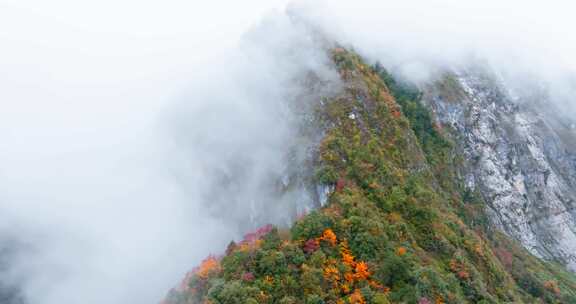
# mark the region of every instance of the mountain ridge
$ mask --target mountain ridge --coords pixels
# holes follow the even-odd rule
[[[318,148],[315,181],[331,190],[325,206],[300,218],[291,229],[268,227],[240,243],[231,243],[222,258],[210,257],[189,274],[179,289],[171,291],[164,304],[198,303],[521,303],[574,303],[576,299],[576,278],[560,266],[534,257],[514,241],[493,227],[484,211],[485,201],[481,194],[466,186],[460,171],[465,160],[454,153],[458,143],[451,138],[420,100],[425,95],[417,89],[397,82],[379,65],[369,66],[352,50],[337,46],[329,52],[343,83],[342,91],[321,103],[314,116],[324,136]]]

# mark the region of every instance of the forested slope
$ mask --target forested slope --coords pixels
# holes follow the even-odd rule
[[[250,235],[242,242],[231,243],[223,256],[208,258],[183,281],[182,286],[171,291],[164,303],[171,304],[200,303],[419,303],[576,303],[576,278],[560,266],[538,259],[489,224],[485,214],[485,204],[480,195],[464,187],[458,171],[462,161],[455,146],[443,132],[450,132],[436,125],[427,109],[419,102],[421,95],[418,90],[398,83],[379,65],[369,67],[355,52],[339,47],[331,49],[331,55],[345,86],[341,93],[320,103],[314,115],[318,126],[325,134],[318,151],[317,182],[334,188],[325,207],[303,216],[289,229],[266,226]]]

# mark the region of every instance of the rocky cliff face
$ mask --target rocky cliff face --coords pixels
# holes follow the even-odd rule
[[[468,188],[479,190],[487,204],[489,217],[494,225],[519,241],[534,255],[563,263],[572,271],[576,271],[576,212],[575,208],[576,188],[576,151],[574,147],[576,132],[571,124],[554,115],[550,104],[546,104],[545,97],[534,100],[526,100],[517,96],[500,81],[484,72],[469,71],[448,74],[424,89],[423,102],[432,110],[437,121],[442,126],[450,130],[464,159],[461,173]]]

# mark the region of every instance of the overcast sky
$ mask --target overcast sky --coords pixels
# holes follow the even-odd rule
[[[263,16],[281,14],[289,1],[277,0],[210,1],[180,0],[149,1],[145,0],[0,0],[0,236],[19,237],[35,249],[20,255],[9,278],[25,279],[25,291],[32,304],[77,303],[155,303],[190,268],[209,252],[218,252],[237,233],[221,223],[202,217],[189,196],[172,181],[173,153],[163,119],[173,104],[186,100],[190,103],[202,103],[213,98],[207,94],[193,96],[202,80],[208,82],[215,100],[223,100],[230,83],[219,85],[218,73],[226,72],[244,33],[259,24]],[[352,1],[300,1],[293,5],[337,39],[354,44],[364,54],[397,67],[416,79],[426,76],[430,66],[458,62],[474,53],[518,74],[536,73],[551,81],[576,68],[575,7],[570,1],[440,0],[412,0],[378,1],[356,0]],[[270,32],[273,43],[283,43],[277,36],[291,31]],[[245,71],[257,83],[252,67],[260,67],[258,61]],[[249,130],[266,129],[268,125],[257,125],[261,120],[256,120]]]
[[[10,278],[23,278],[26,296],[32,304],[73,303],[157,303],[172,286],[206,254],[220,250],[235,234],[200,219],[194,205],[172,181],[164,132],[157,125],[164,108],[176,100],[197,80],[235,48],[242,34],[268,11],[282,8],[282,1],[141,1],[119,0],[80,1],[64,0],[44,1],[0,0],[0,236],[17,237],[29,247],[13,260]],[[221,241],[206,237],[222,235]],[[202,233],[198,226],[211,233]]]

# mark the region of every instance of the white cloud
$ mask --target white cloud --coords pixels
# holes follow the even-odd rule
[[[215,62],[236,46],[242,33],[252,26],[263,12],[280,7],[281,1],[244,1],[241,5],[216,1],[200,4],[189,1],[106,1],[0,1],[0,228],[2,235],[14,237],[27,244],[10,263],[13,276],[26,279],[24,292],[32,304],[71,303],[156,303],[183,274],[208,253],[218,251],[238,232],[202,217],[192,197],[177,185],[167,165],[172,152],[158,121],[161,111],[194,82],[208,73]]]

